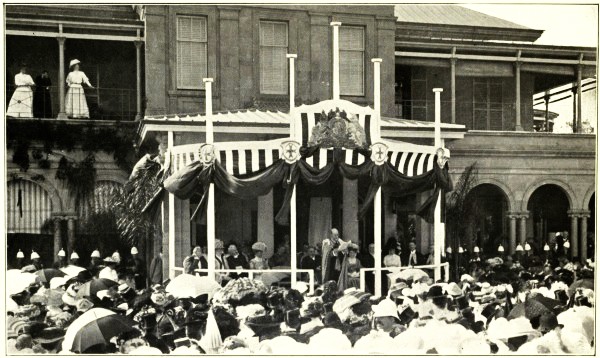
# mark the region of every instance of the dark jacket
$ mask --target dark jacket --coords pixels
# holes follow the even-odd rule
[[[231,255],[226,258],[229,269],[238,269],[236,268],[241,267],[244,269],[249,269],[249,264],[245,256],[241,254],[240,254],[236,257],[238,258],[231,256]],[[247,277],[247,274],[238,275],[237,273],[231,273],[230,276],[235,279],[235,278],[242,277]]]

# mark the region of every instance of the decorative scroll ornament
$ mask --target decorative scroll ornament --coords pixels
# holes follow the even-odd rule
[[[210,165],[214,162],[215,158],[215,149],[213,145],[211,144],[204,144],[200,149],[200,161],[205,165]]]
[[[437,162],[438,166],[442,169],[444,168],[449,159],[449,157],[445,156],[445,151],[443,148],[439,148],[436,150]]]
[[[291,141],[286,141],[281,144],[282,151],[283,155],[283,159],[287,162],[285,163],[291,164],[295,162],[300,159],[300,154],[299,150],[301,145],[299,142],[293,141],[289,140]]]
[[[356,116],[352,115],[348,116],[345,111],[340,111],[338,107],[335,112],[331,111],[326,114],[324,110],[319,116],[318,122],[312,130],[310,139],[308,143],[311,146],[317,146],[321,148],[342,148],[353,149],[366,147],[366,134],[364,128],[360,125]]]
[[[371,145],[371,159],[376,165],[380,166],[380,165],[384,164],[387,159],[388,147],[386,144],[379,142]]]

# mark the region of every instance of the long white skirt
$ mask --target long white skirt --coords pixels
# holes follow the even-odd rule
[[[12,117],[16,117],[33,118],[33,111],[32,107],[33,103],[33,92],[29,86],[21,86],[17,87],[9,103],[6,115]]]
[[[89,111],[86,100],[84,89],[79,85],[71,85],[68,90],[66,95],[65,106],[65,110],[68,117],[75,118],[89,118]]]

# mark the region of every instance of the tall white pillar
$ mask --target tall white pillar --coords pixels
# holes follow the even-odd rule
[[[382,274],[381,270],[382,264],[382,228],[381,224],[382,212],[382,199],[381,195],[382,189],[381,186],[377,191],[374,200],[374,250],[375,282],[375,296],[381,296],[382,292],[381,282],[382,278]]]
[[[298,56],[295,54],[287,54],[286,57],[289,61],[289,100],[290,112],[291,114],[292,110],[295,106],[295,60]]]
[[[290,259],[291,267],[291,284],[293,288],[296,284],[297,276],[297,237],[297,213],[296,202],[297,198],[296,193],[297,187],[294,185],[290,202],[290,247],[291,261]]]
[[[62,34],[62,25],[59,25],[59,32],[60,34],[57,38],[58,43],[59,47],[59,68],[58,81],[59,111],[57,119],[67,119],[65,107],[65,63],[64,54],[65,42],[66,38]]]
[[[436,202],[434,214],[434,262],[437,266],[434,270],[434,281],[441,279],[441,256],[444,249],[445,241],[445,236],[444,227],[441,221],[441,195],[443,195],[441,190]],[[441,104],[441,96],[442,88],[434,88],[433,91],[435,95],[435,121],[434,144],[436,150],[442,147],[443,145],[441,137],[441,114],[440,110]]]
[[[169,259],[168,263],[169,267],[169,278],[175,278],[176,247],[175,238],[176,234],[175,221],[175,198],[174,194],[170,193],[168,195],[168,255]],[[172,153],[172,149],[174,146],[174,135],[173,131],[169,131],[167,138],[167,149],[166,156],[171,157]]]
[[[215,257],[215,240],[216,236],[215,219],[215,194],[214,183],[211,182],[209,186],[207,205],[207,251],[208,277],[215,277],[215,266],[216,262]],[[206,143],[212,144],[214,142],[214,138],[212,114],[212,86],[213,78],[204,78],[203,81],[205,85],[205,103],[206,137]]]
[[[141,94],[142,90],[141,81],[142,77],[141,70],[141,49],[144,42],[140,40],[136,40],[134,43],[136,50],[136,115],[135,119],[138,120],[142,119],[142,98]],[[138,31],[138,39],[139,37],[139,29]]]
[[[342,23],[333,21],[329,24],[333,27],[333,70],[332,74],[333,90],[333,99],[335,100],[340,99],[340,93],[339,70],[339,28]]]

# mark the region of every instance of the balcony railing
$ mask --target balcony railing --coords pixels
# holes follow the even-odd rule
[[[109,88],[105,87],[95,88],[84,87],[82,97],[65,87],[65,112],[69,118],[100,120],[112,120],[127,121],[134,120],[136,116],[136,90],[127,88]],[[16,85],[7,85],[6,90],[7,116],[19,118],[57,118],[60,110],[59,88],[57,86],[39,87],[31,86],[31,92],[24,91],[15,95]],[[82,101],[84,95],[86,102]],[[87,113],[84,109],[87,105]]]
[[[516,117],[516,104],[504,102],[489,102],[457,101],[455,105],[456,124],[463,124],[470,130],[515,131]],[[433,122],[434,116],[435,104],[433,100],[397,100],[395,104],[395,110],[394,114],[396,118]],[[534,111],[530,104],[522,103],[521,108],[522,117],[521,122],[525,131],[540,132],[553,132],[555,113],[551,113],[547,124],[544,117],[534,116]],[[451,123],[451,101],[441,101],[441,112],[442,122]],[[523,113],[531,113],[531,117],[525,119]]]

